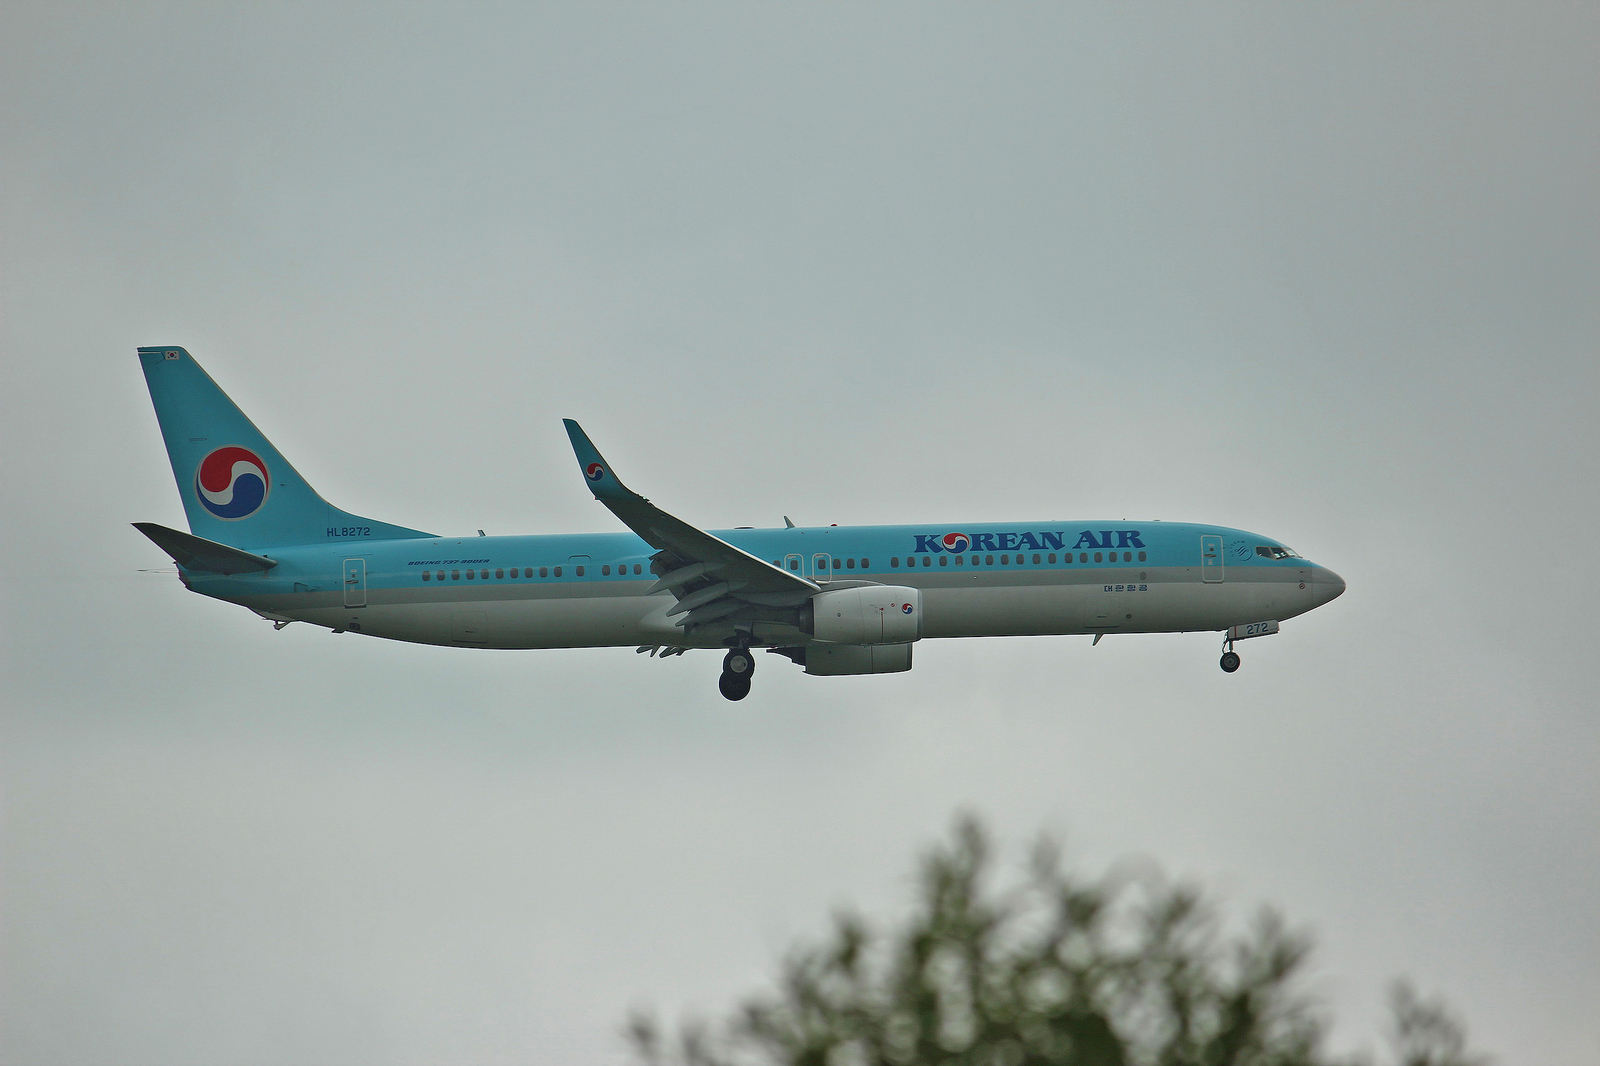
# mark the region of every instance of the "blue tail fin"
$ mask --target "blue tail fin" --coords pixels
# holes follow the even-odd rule
[[[139,347],[138,352],[192,534],[227,545],[265,547],[300,544],[429,537],[433,534],[355,516],[330,505],[318,495],[182,347]]]

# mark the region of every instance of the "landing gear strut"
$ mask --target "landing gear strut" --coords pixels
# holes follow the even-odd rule
[[[755,660],[748,648],[734,648],[727,653],[723,662],[723,670],[719,680],[719,690],[724,697],[731,701],[743,700],[750,692]]]
[[[1239,669],[1241,662],[1239,655],[1233,651],[1234,642],[1233,631],[1229,630],[1225,633],[1222,645],[1223,651],[1220,661],[1220,667],[1224,672],[1233,673]]]

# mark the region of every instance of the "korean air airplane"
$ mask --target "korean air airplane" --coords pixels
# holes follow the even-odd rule
[[[188,521],[189,533],[150,523],[134,525],[177,563],[179,577],[189,590],[246,607],[281,628],[294,621],[395,640],[482,650],[628,646],[663,658],[699,648],[725,651],[719,691],[732,701],[749,694],[758,648],[783,656],[818,676],[909,671],[916,642],[931,638],[1057,634],[1093,635],[1204,631],[1223,634],[1222,670],[1238,670],[1237,640],[1278,633],[1280,623],[1327,603],[1345,591],[1343,579],[1270,538],[1231,528],[1165,522],[1059,521],[995,524],[798,527],[705,531],[673,516],[626,487],[575,421],[564,423],[588,489],[628,532],[462,537],[440,536],[347,513],[324,501],[182,347],[139,347],[138,351]]]

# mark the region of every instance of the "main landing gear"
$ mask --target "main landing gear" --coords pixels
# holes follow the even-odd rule
[[[719,690],[724,697],[731,701],[742,700],[750,693],[755,660],[748,648],[734,648],[728,652],[723,661],[723,670],[719,680]]]

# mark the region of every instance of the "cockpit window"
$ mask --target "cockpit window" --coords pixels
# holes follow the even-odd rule
[[[1273,545],[1263,545],[1255,547],[1255,551],[1258,556],[1276,560],[1292,558],[1302,558],[1299,554],[1286,547]]]

